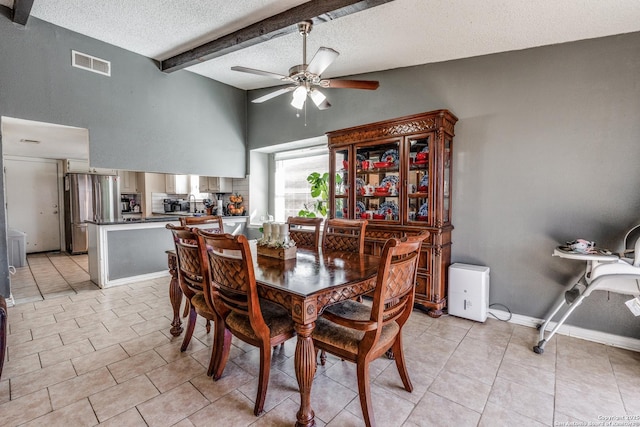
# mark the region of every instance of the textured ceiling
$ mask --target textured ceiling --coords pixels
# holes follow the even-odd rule
[[[350,75],[442,61],[631,32],[640,31],[640,0],[484,0],[396,0],[386,4],[315,26],[308,39],[308,55],[312,56],[320,45],[340,51],[340,57],[323,73],[324,78]],[[107,1],[85,0],[35,0],[31,13],[35,17],[157,60],[162,60],[300,4],[305,0],[129,0]],[[238,65],[285,74],[291,66],[302,63],[302,38],[296,32],[187,68],[194,72],[242,89],[253,89],[281,84],[278,80],[231,71],[230,66]],[[13,0],[0,0],[0,4],[12,6]]]
[[[321,45],[340,51],[340,55],[322,77],[337,77],[547,45],[598,37],[640,31],[640,1],[636,0],[396,0],[386,4],[315,26],[308,39],[309,58]],[[35,0],[30,14],[37,18],[156,60],[162,60],[301,4],[304,0],[49,0]],[[297,34],[290,34],[193,66],[189,70],[242,89],[253,89],[281,84],[278,80],[231,71],[230,66],[238,65],[285,74],[291,66],[302,63],[302,38]],[[6,154],[29,155],[28,150],[38,149],[67,150],[52,154],[52,158],[87,158],[88,130],[19,120],[3,117],[1,131]],[[24,138],[42,140],[38,145],[20,143]],[[0,5],[12,8],[15,0],[0,0]]]

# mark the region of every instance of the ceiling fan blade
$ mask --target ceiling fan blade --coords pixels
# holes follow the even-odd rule
[[[329,79],[326,80],[321,80],[319,84],[321,87],[330,88],[346,88],[355,89],[376,90],[379,86],[379,81],[355,80]]]
[[[324,47],[320,47],[310,62],[307,67],[307,72],[318,75],[322,74],[331,63],[339,56],[339,52],[338,52],[333,49]]]
[[[282,88],[265,95],[256,99],[252,100],[252,103],[261,103],[276,97],[283,94],[293,91],[297,87],[295,86],[289,86],[291,87]]]
[[[286,80],[290,77],[283,75],[266,71],[260,70],[239,66],[233,66],[230,70],[236,71],[259,75],[263,76],[270,77],[281,80]]]

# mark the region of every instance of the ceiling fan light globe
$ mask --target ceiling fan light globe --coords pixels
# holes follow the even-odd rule
[[[297,109],[302,109],[306,100],[307,92],[306,88],[302,86],[300,86],[294,90],[291,105]]]
[[[299,99],[293,98],[291,105],[295,108],[299,110],[303,108],[305,102],[305,98]]]
[[[320,106],[326,99],[326,96],[321,92],[317,90],[313,89],[309,91],[309,96],[315,104],[316,106]]]

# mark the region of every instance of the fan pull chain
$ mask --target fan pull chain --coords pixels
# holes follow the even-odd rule
[[[307,124],[307,102],[305,102],[304,107],[304,125],[306,128]],[[296,109],[296,117],[299,118],[300,116],[300,110]]]

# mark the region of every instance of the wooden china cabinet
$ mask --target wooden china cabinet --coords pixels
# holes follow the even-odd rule
[[[451,236],[453,227],[451,223],[451,155],[453,147],[454,128],[457,118],[445,109],[335,131],[327,133],[330,152],[330,218],[366,218],[369,222],[366,231],[365,244],[367,253],[380,254],[387,238],[416,234],[423,230],[428,230],[431,236],[423,243],[416,283],[416,303],[433,317],[439,317],[446,305],[447,271],[451,256]]]

